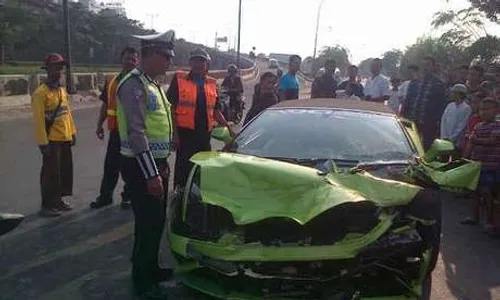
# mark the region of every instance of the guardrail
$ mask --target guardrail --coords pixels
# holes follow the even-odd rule
[[[15,74],[11,75],[0,75],[0,97],[31,95],[34,91],[46,78],[46,74],[37,74],[33,75],[19,74]],[[97,72],[95,73],[74,73],[72,74],[74,86],[76,91],[93,91],[101,89],[104,85],[106,77],[110,75],[115,75],[118,73],[111,73]],[[160,77],[159,82],[160,84],[165,85],[169,84],[175,73],[175,71],[168,71],[165,75]],[[240,73],[243,78],[254,75],[257,69],[256,64],[252,61],[253,66],[251,68],[240,70]],[[213,77],[219,80],[223,78],[227,75],[227,70],[213,70],[208,73]],[[62,78],[62,84],[64,84],[64,78]]]

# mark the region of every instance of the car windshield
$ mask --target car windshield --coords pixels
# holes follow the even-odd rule
[[[271,109],[265,111],[242,131],[230,147],[233,152],[270,158],[355,160],[361,162],[406,160],[415,155],[401,127],[395,117],[364,112],[329,109],[318,109],[290,108],[288,109]]]

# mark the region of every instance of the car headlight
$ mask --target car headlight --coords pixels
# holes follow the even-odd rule
[[[188,181],[188,185],[185,191],[184,206],[184,224],[186,228],[187,235],[198,239],[216,241],[225,233],[235,228],[235,224],[231,214],[225,208],[204,203],[201,190],[201,168],[197,166],[193,169]]]
[[[185,216],[184,220],[186,224],[190,227],[194,228],[199,229],[203,228],[204,223],[203,216],[206,211],[207,207],[202,201],[201,191],[200,184],[200,167],[195,167],[192,172],[190,176],[191,180],[188,180],[189,184],[189,188],[186,190],[187,194],[185,200],[185,204],[184,208]]]

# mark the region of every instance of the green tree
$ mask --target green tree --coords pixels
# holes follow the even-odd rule
[[[5,0],[0,6],[1,7],[0,14],[0,64],[4,64],[6,57],[6,50],[12,46],[17,41],[23,38],[25,30],[34,30],[37,24],[36,20],[36,16],[29,12],[27,12],[20,7],[18,1],[10,0]]]
[[[33,61],[40,62],[48,52],[55,52],[64,53],[64,29],[62,19],[62,6],[54,4],[41,9],[39,5],[33,7],[27,6],[19,6],[20,1],[14,0],[5,0],[4,6],[0,6],[0,44],[7,54],[8,62]],[[131,35],[152,34],[156,31],[146,29],[140,22],[115,13],[113,10],[102,10],[97,13],[87,10],[85,6],[77,2],[70,2],[70,29],[72,45],[72,57],[75,65],[104,64],[118,64],[120,51],[127,45],[138,47],[140,42]],[[173,66],[184,66],[188,65],[189,52],[195,48],[200,46],[178,38],[175,48],[176,56],[173,61]],[[211,69],[225,69],[229,63],[234,63],[236,59],[233,55],[229,55],[207,48],[212,58]],[[250,62],[243,60],[242,67],[246,68],[251,66]]]
[[[479,56],[485,63],[490,63],[497,59],[500,55],[500,38],[494,36],[488,35],[481,38],[476,41],[465,50],[468,55],[469,61]]]
[[[358,66],[358,72],[360,76],[364,76],[367,77],[371,76],[371,73],[370,66],[373,59],[374,58],[367,58],[360,62]]]
[[[348,49],[339,45],[328,47],[323,47],[315,61],[313,61],[312,68],[313,73],[316,73],[324,64],[326,60],[332,59],[336,61],[337,68],[342,72],[344,72],[350,64],[349,58],[350,54]]]
[[[414,64],[420,65],[421,61],[427,56],[431,56],[435,58],[439,66],[454,66],[467,61],[467,55],[457,46],[437,38],[423,37],[418,39],[416,43],[408,47],[407,48],[402,58],[400,69],[403,76],[406,76],[407,65]]]
[[[392,49],[392,50],[385,52],[382,57],[382,73],[387,75],[388,76],[398,76],[401,60],[403,56],[403,52],[400,50],[396,49]]]
[[[484,12],[489,19],[494,22],[499,22],[500,14],[500,4],[498,0],[469,0],[471,3],[473,7],[477,8],[481,11]]]
[[[431,24],[435,29],[444,28],[446,30],[441,37],[444,41],[460,47],[464,47],[468,46],[480,38],[487,35],[487,32],[484,25],[484,14],[473,7],[468,7],[470,8],[462,9],[457,11],[451,10],[442,11],[435,14]]]

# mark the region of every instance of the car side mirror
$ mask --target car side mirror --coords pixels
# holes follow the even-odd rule
[[[224,126],[220,127],[218,127],[214,128],[211,132],[211,136],[212,138],[223,142],[227,144],[228,143],[232,140],[232,138],[228,128]]]
[[[424,160],[429,162],[434,160],[439,157],[443,155],[448,155],[453,153],[455,149],[455,148],[454,144],[450,141],[441,139],[435,139],[430,148],[425,152],[424,156]]]
[[[14,229],[15,228],[24,220],[25,216],[20,214],[14,214],[0,213],[0,235],[2,235]]]

